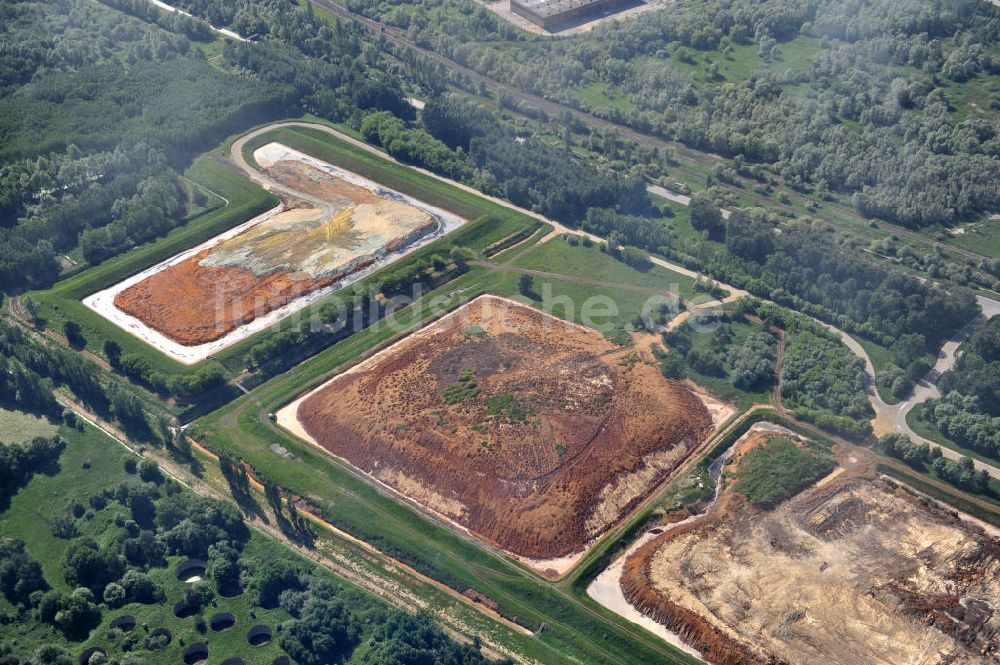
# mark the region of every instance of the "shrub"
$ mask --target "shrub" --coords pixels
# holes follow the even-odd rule
[[[124,604],[126,597],[125,589],[119,584],[114,582],[107,585],[104,590],[103,598],[105,603],[111,608],[118,608]]]
[[[830,472],[836,465],[830,457],[785,436],[772,436],[765,443],[747,453],[740,462],[735,489],[746,497],[754,505],[769,508],[793,496],[803,489]]]

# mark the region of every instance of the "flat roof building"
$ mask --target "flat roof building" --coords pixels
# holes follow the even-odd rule
[[[510,7],[512,12],[548,30],[552,30],[561,26],[584,19],[598,16],[618,9],[624,6],[636,4],[635,0],[510,0]]]

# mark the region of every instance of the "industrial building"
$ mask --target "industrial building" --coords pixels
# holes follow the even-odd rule
[[[636,4],[636,0],[510,0],[510,7],[512,12],[548,30],[552,31],[570,24],[598,17],[627,6]]]

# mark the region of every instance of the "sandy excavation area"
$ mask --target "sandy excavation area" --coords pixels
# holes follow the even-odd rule
[[[714,429],[712,417],[702,400],[685,384],[665,379],[651,363],[622,363],[613,345],[596,332],[567,323],[526,306],[485,295],[370,358],[279,411],[278,423],[348,462],[437,516],[457,524],[490,544],[522,558],[543,561],[579,554],[668,476]]]
[[[813,486],[769,511],[754,508],[728,487],[711,514],[645,540],[634,549],[621,566],[621,590],[630,605],[678,636],[708,662],[719,665],[782,664],[881,665],[955,663],[997,663],[1000,650],[1000,540],[949,513],[924,505],[915,497],[873,476],[840,469]]]
[[[192,362],[257,331],[317,298],[358,278],[463,223],[461,219],[277,143],[269,143],[253,152],[265,184],[282,198],[281,207],[120,284],[86,299],[84,303],[181,361]]]

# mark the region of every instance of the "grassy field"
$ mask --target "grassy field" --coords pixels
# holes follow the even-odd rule
[[[598,81],[579,86],[574,90],[581,104],[591,110],[613,108],[625,112],[633,110],[634,105],[629,97],[621,91],[604,83]]]
[[[229,202],[226,207],[193,216],[167,236],[67,278],[48,290],[29,294],[42,305],[41,315],[52,329],[60,330],[67,319],[81,323],[88,350],[101,355],[105,339],[115,339],[126,353],[136,353],[146,359],[153,372],[169,377],[197,371],[207,363],[219,362],[232,376],[247,366],[247,351],[267,335],[295,324],[286,320],[220,353],[212,360],[187,367],[165,356],[88,309],[80,302],[82,298],[240,223],[277,203],[275,197],[213,158],[203,156],[185,172],[186,180]],[[296,130],[282,129],[261,136],[253,145],[259,145],[271,140],[281,140],[318,157],[473,220],[446,238],[438,240],[406,257],[405,261],[417,260],[433,252],[447,251],[454,243],[477,252],[527,227],[538,227],[537,220],[340,141],[324,133],[308,129]],[[302,318],[338,294],[333,294],[300,314]],[[212,401],[227,400],[232,396],[229,390],[213,396]],[[375,272],[368,280],[379,279]]]
[[[572,245],[560,238],[536,246],[519,256],[514,263],[518,267],[535,270],[557,273],[571,277],[622,284],[638,287],[656,289],[679,294],[685,300],[695,295],[692,278],[652,264],[646,269],[639,270],[599,250],[597,246]]]
[[[941,86],[945,91],[953,110],[953,115],[956,122],[960,122],[970,118],[977,118],[995,122],[1000,115],[996,108],[991,106],[991,102],[1000,99],[1000,81],[986,73],[980,73],[961,83],[948,80],[941,81]],[[995,58],[997,51],[995,44],[993,50]]]
[[[625,329],[634,318],[642,314],[650,294],[603,286],[594,286],[560,278],[535,277],[533,289],[529,296],[525,296],[518,291],[518,273],[506,272],[490,288],[490,292],[526,303],[559,318],[584,325],[606,334]]]
[[[20,411],[10,410],[0,407],[0,444],[21,443],[37,437],[50,437],[59,429],[57,425],[42,417]]]
[[[686,241],[702,240],[701,234],[692,227],[690,223],[688,207],[653,194],[649,194],[650,199],[654,207],[658,209],[668,228],[672,229],[679,239]]]

